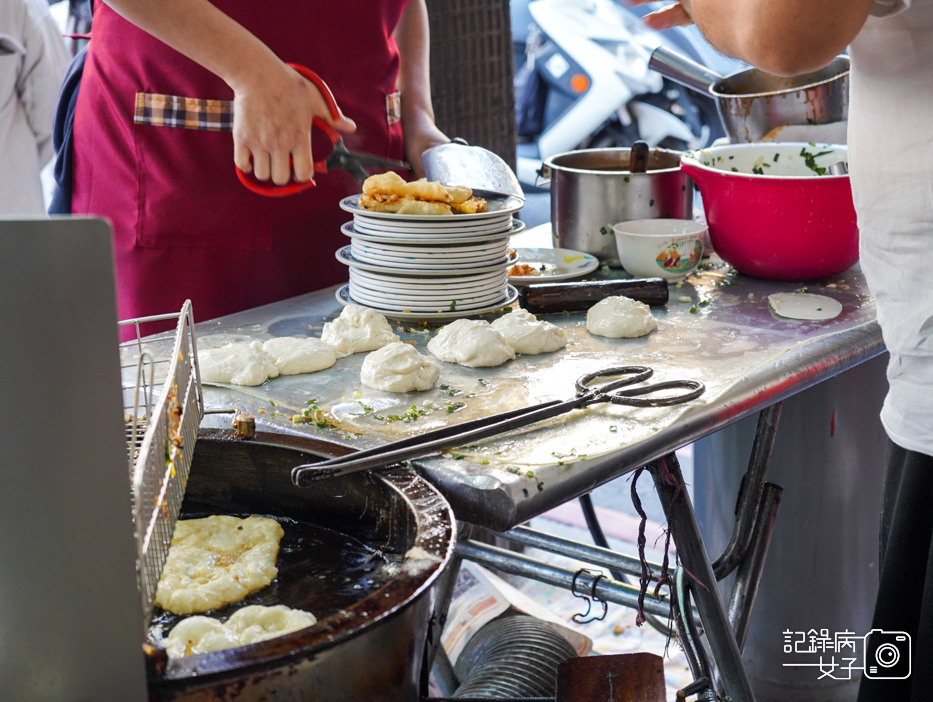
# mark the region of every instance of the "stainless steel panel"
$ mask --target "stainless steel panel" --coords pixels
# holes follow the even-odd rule
[[[36,219],[27,221],[0,219],[0,327],[3,331],[0,410],[4,419],[3,486],[0,496],[0,697],[20,702],[132,701],[146,699],[140,603],[137,589],[126,441],[124,433],[110,227],[102,220],[82,218]]]

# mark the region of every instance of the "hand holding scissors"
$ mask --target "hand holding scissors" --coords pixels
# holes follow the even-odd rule
[[[409,170],[409,163],[366,154],[350,152],[345,146],[341,134],[325,120],[316,116],[311,124],[325,133],[332,145],[331,153],[326,159],[315,161],[313,165],[313,173],[318,174],[325,174],[334,169],[344,169],[358,181],[362,183],[368,175],[365,169],[372,167]],[[236,169],[238,178],[247,188],[256,193],[272,197],[290,196],[316,186],[313,178],[305,183],[294,182],[283,185],[265,185],[248,176],[238,165]],[[337,121],[342,117],[333,95],[324,81],[315,73],[306,67],[296,64],[287,64],[317,87],[324,99],[332,119]]]

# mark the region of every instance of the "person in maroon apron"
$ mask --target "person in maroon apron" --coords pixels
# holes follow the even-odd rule
[[[316,187],[291,197],[269,198],[250,192],[237,179],[233,162],[267,184],[309,179],[313,152],[322,159],[329,143],[316,129],[309,144],[311,118],[319,115],[342,131],[348,149],[408,161],[420,176],[422,150],[449,140],[434,126],[427,72],[427,14],[423,0],[357,0],[260,3],[244,0],[175,0],[160,2],[116,0],[96,4],[90,43],[74,114],[72,212],[106,216],[113,223],[119,316],[124,319],[176,311],[189,297],[197,319],[203,320],[287,298],[344,281],[348,270],[333,257],[342,242],[339,226],[351,217],[337,206],[341,198],[360,191],[360,185],[342,170],[315,177]],[[317,89],[284,62],[306,65],[326,81],[347,119],[332,120]],[[233,100],[233,117],[217,105]]]

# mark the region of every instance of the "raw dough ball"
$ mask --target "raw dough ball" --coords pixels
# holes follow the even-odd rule
[[[280,374],[285,375],[291,375],[315,372],[333,366],[336,362],[336,355],[333,347],[319,339],[311,338],[280,337],[267,340],[263,344],[263,351],[270,355]]]
[[[657,322],[650,311],[648,305],[623,296],[615,296],[605,298],[590,308],[587,313],[586,327],[589,332],[595,335],[611,338],[631,338],[643,336],[658,328]]]
[[[488,367],[497,366],[515,358],[515,353],[500,333],[488,321],[459,319],[441,328],[435,337],[428,342],[427,348],[440,360],[456,363],[470,367]]]
[[[165,639],[165,647],[169,657],[175,658],[227,649],[259,642],[305,628],[316,623],[314,615],[282,605],[269,606],[251,605],[237,611],[224,623],[207,616],[193,616],[183,620],[176,625]]]
[[[361,381],[363,385],[378,390],[401,393],[431,389],[439,374],[439,366],[434,360],[423,355],[412,345],[399,341],[387,345],[367,355],[362,364],[361,373]]]
[[[835,299],[827,296],[805,293],[776,293],[768,296],[769,305],[776,314],[786,318],[823,321],[834,318],[842,312],[842,305]]]
[[[224,515],[214,515],[201,519],[181,520],[177,522],[154,602],[157,606],[177,614],[188,614],[208,611],[243,599],[248,595],[269,585],[279,572],[275,566],[280,540],[284,534],[282,527],[273,519],[251,516],[245,519]]]
[[[202,382],[227,383],[248,386],[260,385],[270,378],[279,376],[279,370],[275,365],[271,356],[263,351],[263,347],[260,341],[232,343],[220,348],[200,350],[198,356]]]
[[[321,339],[332,346],[341,357],[359,352],[375,350],[393,342],[399,341],[399,337],[393,332],[384,315],[374,310],[353,304],[344,307],[338,319],[324,324]]]
[[[567,343],[566,335],[560,328],[549,322],[537,320],[536,316],[523,309],[518,308],[492,322],[492,327],[500,332],[508,343],[516,353],[525,354],[536,354],[554,351],[565,347]]]

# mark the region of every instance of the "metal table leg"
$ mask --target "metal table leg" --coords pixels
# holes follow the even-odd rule
[[[692,583],[692,590],[707,639],[713,664],[716,668],[718,691],[724,700],[735,702],[754,702],[754,696],[742,662],[738,645],[721,599],[711,562],[702,539],[689,495],[684,482],[676,455],[672,453],[648,465],[668,521],[681,563]]]
[[[729,606],[729,620],[733,628],[740,651],[744,649],[751,616],[765,562],[767,552],[783,490],[783,488],[772,483],[765,483],[764,490],[762,495],[759,515],[754,525],[754,529],[746,555],[739,564]]]

